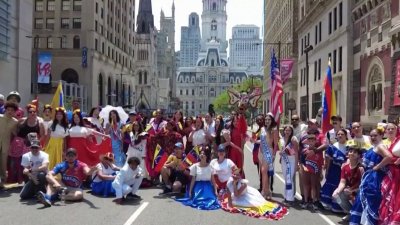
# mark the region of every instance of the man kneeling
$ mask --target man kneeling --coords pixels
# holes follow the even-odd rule
[[[24,168],[23,172],[25,180],[25,184],[21,191],[20,196],[22,200],[33,198],[39,191],[45,191],[47,182],[46,181],[46,176],[48,169],[49,161],[49,157],[47,153],[41,151],[40,143],[38,139],[35,139],[30,142],[30,152],[25,153],[22,157],[21,164]]]
[[[122,167],[120,171],[116,176],[112,184],[116,194],[116,199],[113,201],[117,204],[122,204],[123,197],[124,197],[130,193],[134,199],[140,199],[141,197],[136,194],[142,182],[143,178],[143,171],[140,166],[140,159],[136,157],[130,157],[127,161],[127,163]]]
[[[48,173],[47,178],[48,183],[47,194],[42,193],[44,192],[39,192],[38,197],[39,201],[48,207],[51,206],[51,203],[59,200],[61,194],[61,200],[70,201],[79,201],[83,199],[83,195],[82,184],[84,180],[87,176],[92,174],[96,169],[96,167],[90,168],[84,163],[78,160],[77,161],[77,156],[76,149],[72,148],[68,148],[66,154],[66,160],[63,162],[56,165],[53,170]],[[58,174],[61,174],[61,181],[59,181],[54,177]]]

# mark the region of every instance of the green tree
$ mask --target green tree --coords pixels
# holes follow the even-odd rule
[[[217,96],[213,103],[214,107],[215,110],[217,114],[221,114],[225,115],[230,113],[234,108],[234,106],[230,105],[229,102],[229,96],[227,92],[227,90],[223,91],[219,96]],[[240,92],[247,92],[247,93],[251,92],[253,86],[254,87],[262,87],[262,81],[259,79],[256,78],[252,79],[248,79],[243,82],[239,84],[233,85],[233,89],[234,89]],[[259,104],[258,108],[261,108],[261,104]]]

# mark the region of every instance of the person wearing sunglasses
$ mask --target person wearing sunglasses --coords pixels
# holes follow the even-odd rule
[[[21,165],[24,169],[23,168],[23,172],[25,184],[20,193],[21,200],[31,199],[36,196],[39,191],[45,192],[47,183],[46,176],[48,169],[49,162],[49,158],[48,154],[43,151],[40,145],[40,141],[37,139],[33,139],[30,143],[30,151],[26,153],[22,156]]]
[[[36,133],[38,139],[44,136],[44,127],[42,122],[38,119],[37,114],[37,110],[36,105],[28,104],[26,108],[28,116],[20,121],[17,127],[17,132],[14,138],[11,143],[11,147],[9,152],[8,167],[8,174],[7,183],[23,183],[23,168],[21,164],[22,155],[29,151],[29,141],[27,138],[29,133]]]
[[[300,117],[296,114],[293,114],[291,118],[291,124],[293,127],[293,131],[294,137],[295,135],[297,139],[300,140],[301,136],[307,129],[307,125],[300,121]]]

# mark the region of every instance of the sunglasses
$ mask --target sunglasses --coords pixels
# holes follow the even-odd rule
[[[300,119],[294,118],[290,119],[293,121],[298,121]]]
[[[37,112],[35,111],[28,111],[29,114],[35,114]]]

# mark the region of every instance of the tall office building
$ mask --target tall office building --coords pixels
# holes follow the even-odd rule
[[[50,102],[55,87],[59,81],[63,80],[66,107],[70,107],[71,99],[79,99],[84,110],[94,106],[110,104],[111,105],[129,105],[133,103],[134,93],[134,60],[132,56],[138,52],[134,50],[135,34],[135,0],[113,1],[94,0],[90,1],[78,0],[35,0],[33,16],[33,68],[35,68],[38,60],[44,55],[50,56],[51,66],[51,85],[39,85],[40,100],[44,102]],[[33,72],[31,77],[36,78],[37,74]]]
[[[254,25],[237,25],[232,28],[232,39],[230,39],[229,44],[230,44],[229,61],[231,67],[246,67],[249,73],[260,73],[262,65],[262,41],[260,37],[260,28]]]
[[[199,22],[199,16],[195,13],[191,13],[189,16],[188,26],[181,27],[181,34],[179,62],[179,67],[191,67],[195,66],[198,58],[201,45],[201,36]]]

